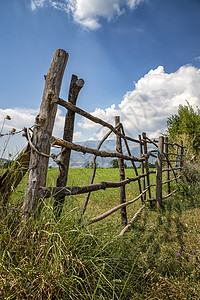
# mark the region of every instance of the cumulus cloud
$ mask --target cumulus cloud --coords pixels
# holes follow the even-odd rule
[[[50,6],[58,10],[64,11],[73,16],[74,22],[78,23],[83,27],[92,30],[98,29],[101,25],[100,18],[104,18],[109,21],[116,17],[118,17],[122,14],[125,13],[126,9],[135,9],[139,4],[146,0],[85,0],[31,0],[31,9],[35,10],[43,7]]]
[[[113,124],[114,124],[114,116],[119,115],[127,133],[128,134],[133,137],[144,131],[151,137],[158,137],[159,133],[164,133],[166,129],[166,121],[169,116],[176,113],[180,104],[185,105],[187,100],[193,107],[200,106],[200,92],[199,88],[200,76],[200,70],[190,65],[180,67],[175,73],[166,73],[163,66],[160,66],[153,70],[151,70],[135,84],[135,88],[125,94],[122,101],[118,106],[112,105],[104,110],[98,108],[91,114]],[[100,138],[104,135],[105,130],[86,119],[82,119],[78,124],[82,128],[94,130],[92,139]]]

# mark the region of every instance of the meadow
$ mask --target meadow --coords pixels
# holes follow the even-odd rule
[[[21,241],[19,233],[22,225],[20,219],[20,209],[23,202],[26,177],[22,182],[10,199],[6,215],[1,208],[0,241],[0,299],[7,299],[131,299],[199,299],[200,289],[200,221],[199,217],[200,211],[199,188],[200,170],[194,166],[187,166],[183,172],[186,176],[176,185],[177,193],[164,201],[165,210],[160,210],[148,204],[131,229],[122,237],[117,237],[121,230],[119,210],[106,219],[94,224],[82,226],[79,222],[80,215],[85,195],[67,196],[60,220],[56,222],[53,212],[53,199],[45,199],[41,217],[32,224],[31,233],[25,242]],[[98,215],[119,204],[119,189],[109,189],[92,193],[86,212],[83,219],[83,223],[89,219]],[[77,185],[88,184],[92,169],[70,169],[68,185]],[[97,169],[95,182],[106,181],[119,181],[119,169]],[[138,195],[138,186],[136,181],[126,186],[127,201]],[[48,172],[47,186],[56,186],[57,171],[51,168]],[[141,206],[141,200],[127,207],[129,221]],[[133,169],[126,169],[126,177],[133,177],[134,173]]]

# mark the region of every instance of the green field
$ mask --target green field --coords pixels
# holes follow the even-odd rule
[[[53,213],[53,199],[45,199],[44,206],[41,216],[32,226],[30,235],[24,243],[20,238],[20,229],[23,225],[20,221],[20,208],[23,202],[25,184],[25,179],[12,196],[7,209],[7,216],[2,210],[1,214],[0,235],[0,299],[121,299],[199,299],[200,271],[199,267],[200,253],[200,218],[199,181],[200,175],[198,170],[192,168],[186,171],[188,179],[181,182],[175,187],[179,189],[176,195],[164,200],[165,210],[161,211],[155,207],[150,208],[149,203],[130,230],[122,237],[117,237],[121,230],[120,211],[116,212],[106,219],[94,224],[83,226],[78,223],[85,195],[67,196],[60,221],[56,222]],[[89,219],[98,215],[119,204],[119,189],[108,189],[92,193],[84,218],[83,223]],[[70,169],[68,186],[89,184],[92,169]],[[95,182],[119,180],[119,169],[97,169]],[[136,182],[126,186],[127,202],[138,195],[138,186]],[[132,218],[135,213],[141,206],[141,199],[127,207],[128,221]],[[49,169],[47,186],[55,186],[57,170]],[[126,177],[135,177],[133,169],[126,169]],[[154,173],[151,177],[151,184],[155,181]]]

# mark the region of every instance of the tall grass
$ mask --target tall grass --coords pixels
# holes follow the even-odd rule
[[[131,230],[122,237],[116,237],[120,231],[120,216],[118,212],[98,223],[85,226],[77,225],[85,195],[67,197],[60,221],[56,222],[53,213],[53,199],[46,199],[40,219],[32,225],[31,232],[25,243],[20,240],[19,229],[22,225],[20,219],[20,209],[23,199],[25,180],[21,184],[13,195],[8,207],[9,213],[0,219],[0,290],[2,299],[160,299],[199,299],[199,286],[200,276],[198,262],[200,258],[200,220],[199,181],[200,175],[199,170],[191,166],[186,170],[184,180],[178,184],[178,193],[164,201],[165,211],[160,211],[155,208],[146,208]],[[119,191],[114,189],[92,193],[86,213],[85,220],[101,213],[119,203]],[[81,169],[83,170],[70,170],[69,177],[69,185],[88,184],[91,170]],[[118,170],[104,170],[98,169],[96,181],[117,181],[119,176]],[[131,183],[127,188],[127,200],[131,200],[138,189],[137,183]],[[56,170],[50,170],[48,174],[48,186],[54,186],[56,178]],[[129,220],[141,205],[139,201],[127,209]],[[128,172],[125,176],[132,176]]]

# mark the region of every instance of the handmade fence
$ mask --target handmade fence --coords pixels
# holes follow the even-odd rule
[[[86,193],[86,196],[82,211],[82,215],[85,213],[91,192],[103,189],[114,188],[120,188],[120,200],[118,205],[105,212],[99,216],[88,220],[87,224],[89,224],[100,221],[120,209],[121,217],[121,224],[123,228],[120,234],[121,236],[129,228],[148,202],[152,206],[155,201],[157,206],[162,208],[163,204],[162,200],[171,196],[176,191],[171,191],[171,181],[177,181],[181,176],[180,172],[183,166],[184,148],[183,144],[169,143],[167,137],[160,136],[158,141],[149,139],[144,132],[136,139],[125,135],[125,132],[119,116],[115,116],[115,126],[112,125],[90,114],[76,106],[77,97],[84,84],[83,80],[74,75],[72,75],[68,98],[68,102],[60,98],[59,95],[63,74],[68,58],[68,54],[63,50],[58,49],[55,53],[48,73],[45,77],[45,86],[40,111],[36,118],[31,137],[28,127],[26,131],[26,135],[29,143],[23,154],[18,157],[18,164],[1,177],[0,184],[0,194],[4,195],[3,202],[5,205],[11,193],[10,186],[16,187],[28,168],[28,174],[24,202],[22,209],[22,218],[26,223],[32,215],[39,214],[42,206],[42,198],[54,197],[54,210],[56,218],[60,216],[64,202],[66,196]],[[100,142],[96,149],[91,148],[72,143],[73,137],[74,123],[75,113],[103,126],[109,130]],[[93,170],[89,185],[81,186],[67,186],[67,182],[71,150],[80,152],[93,154]],[[96,171],[96,160],[97,156],[104,157],[117,158],[119,167],[119,182],[100,182],[94,184],[94,180]],[[52,133],[58,104],[67,109],[64,129],[63,140],[52,136]],[[46,187],[46,179],[48,167],[48,163],[50,156],[58,163],[59,169],[56,187]],[[116,152],[109,152],[100,150],[101,146],[112,133],[116,134]],[[126,202],[126,196],[125,185],[136,181],[138,184],[138,195],[133,195],[134,199]],[[141,198],[142,205],[130,221],[127,220],[127,214],[126,210],[127,206],[134,203]],[[125,178],[124,161],[130,161],[134,171],[134,176],[130,178]],[[137,143],[140,150],[140,154],[137,158],[131,154],[129,143]],[[149,169],[149,159],[152,155],[156,160],[156,170]],[[61,147],[61,152],[56,155],[50,154],[50,149],[52,146]],[[151,174],[156,174],[156,184],[151,183]],[[167,184],[167,195],[163,195],[163,185]],[[138,173],[138,169],[135,163],[140,163],[141,167],[141,174]],[[152,198],[152,187],[156,187],[156,195]],[[16,174],[17,165],[20,165],[21,171]],[[126,154],[124,154],[122,145],[123,141],[126,149]],[[167,180],[163,181],[163,174],[165,171]],[[151,148],[149,151],[149,144]]]

